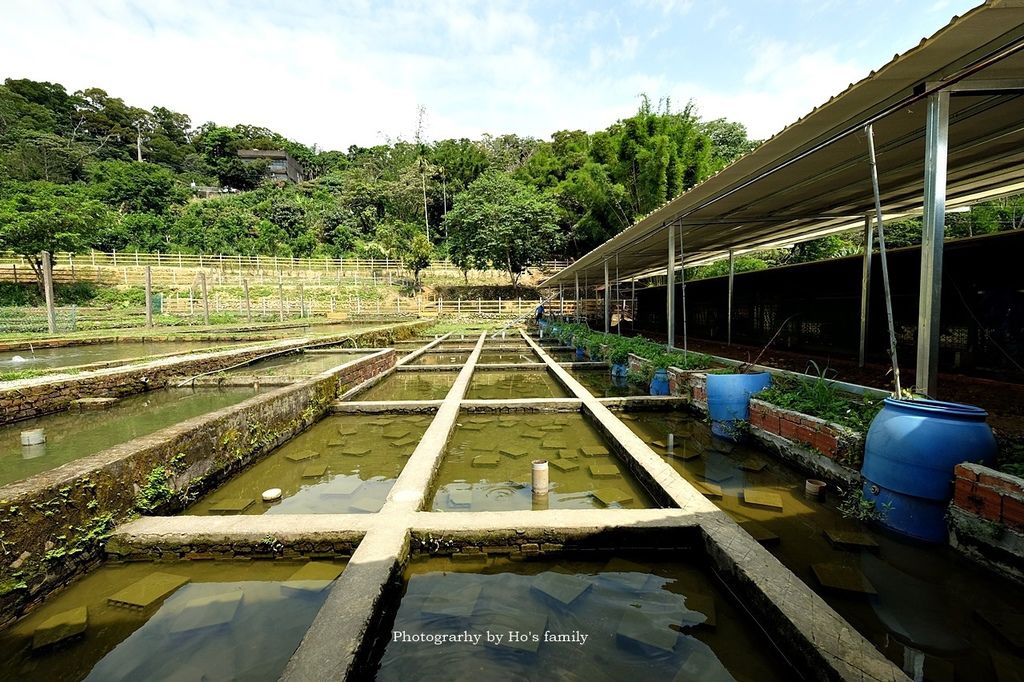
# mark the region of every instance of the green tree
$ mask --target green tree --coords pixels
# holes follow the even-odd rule
[[[108,160],[88,164],[85,169],[86,177],[93,186],[94,195],[108,205],[122,212],[149,213],[159,214],[166,213],[172,206],[184,204],[188,198],[188,192],[171,171],[157,164]]]
[[[559,209],[550,199],[504,172],[488,171],[471,184],[456,200],[446,219],[449,231],[465,255],[469,255],[478,263],[488,262],[505,270],[509,275],[512,285],[516,286],[525,269],[547,257],[561,245],[562,238],[556,220]]]
[[[407,250],[402,253],[402,260],[405,267],[413,272],[414,276],[414,282],[417,289],[420,285],[420,273],[431,264],[434,251],[434,247],[424,233],[417,233],[412,239]]]

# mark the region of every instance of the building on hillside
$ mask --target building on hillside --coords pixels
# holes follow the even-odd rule
[[[267,174],[271,180],[283,182],[302,182],[307,178],[305,170],[300,163],[285,150],[252,150],[238,150],[237,155],[244,160],[263,160],[268,162]]]

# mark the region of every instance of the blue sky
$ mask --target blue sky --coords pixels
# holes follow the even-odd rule
[[[726,117],[744,123],[755,138],[769,136],[830,97],[977,4],[981,0],[721,0],[517,1],[260,1],[0,0],[0,77],[24,77],[61,82],[71,90],[97,85],[137,106],[161,105],[190,115],[195,125],[210,120],[229,125],[241,122],[264,125],[304,143],[336,150],[414,136],[418,105],[426,107],[426,136],[431,139],[511,132],[543,138],[562,128],[601,129],[636,110],[641,92],[656,100],[668,96],[677,109],[692,99],[704,118]]]

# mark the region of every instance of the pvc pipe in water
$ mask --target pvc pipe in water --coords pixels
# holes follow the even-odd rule
[[[549,490],[549,479],[548,460],[544,459],[532,460],[532,489],[534,495],[546,495]]]
[[[23,431],[20,433],[21,445],[28,446],[38,445],[46,442],[45,431],[41,428]]]
[[[667,439],[667,453],[674,453],[674,433],[669,433]]]
[[[818,499],[823,498],[827,484],[823,481],[816,479],[807,479],[805,482],[805,494],[812,498]]]

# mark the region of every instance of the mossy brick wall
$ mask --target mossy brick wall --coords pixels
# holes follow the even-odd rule
[[[11,383],[0,391],[0,425],[67,409],[72,401],[85,397],[121,397],[167,386],[172,379],[222,370],[260,357],[271,350],[283,350],[308,345],[309,339],[291,342],[286,341],[256,349],[234,350],[164,359],[128,368],[117,368],[69,376],[56,380],[41,378],[28,379]],[[412,335],[418,330],[432,324],[428,322],[402,324],[383,329],[370,330],[354,335],[337,335],[325,337],[317,342],[351,338],[362,347],[380,347]]]
[[[847,466],[859,466],[863,459],[864,438],[862,434],[832,422],[801,413],[785,409],[752,397],[750,401],[750,425],[808,447],[827,457]]]
[[[48,594],[100,560],[103,543],[110,530],[141,511],[164,513],[176,512],[232,474],[244,468],[322,417],[338,395],[339,386],[355,385],[375,372],[386,371],[395,364],[396,351],[388,350],[356,360],[295,385],[278,389],[206,415],[200,416],[0,489],[0,626],[25,612]]]

